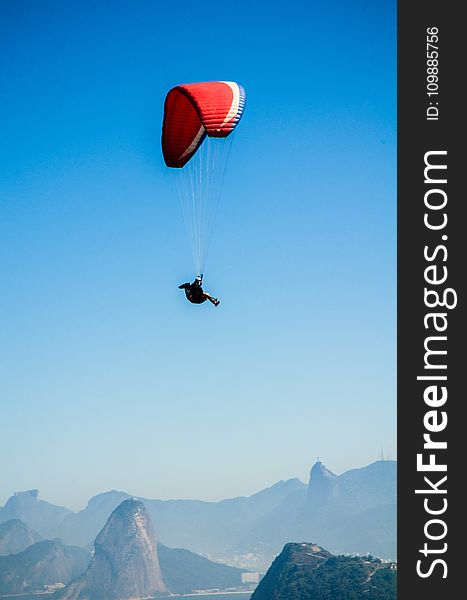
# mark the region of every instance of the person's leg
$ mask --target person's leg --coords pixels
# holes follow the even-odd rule
[[[211,296],[209,293],[205,292],[204,291],[204,296],[212,303],[216,306],[221,302],[217,299]]]

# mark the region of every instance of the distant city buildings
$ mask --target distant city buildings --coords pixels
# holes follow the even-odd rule
[[[258,584],[262,576],[262,574],[258,572],[249,572],[247,573],[242,573],[241,576],[242,583],[247,584]]]
[[[40,593],[49,594],[57,591],[64,588],[65,586],[62,582],[58,582],[56,583],[48,584],[44,585],[43,592],[38,592]]]

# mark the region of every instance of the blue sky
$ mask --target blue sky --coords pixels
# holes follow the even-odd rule
[[[395,458],[396,55],[395,2],[349,1],[200,3],[121,0],[117,2],[4,0],[0,6],[1,131],[0,142],[0,454],[1,458],[0,505],[13,491],[38,487],[45,499],[79,509],[92,494],[115,488],[143,496],[214,499],[251,493],[282,478],[306,477],[317,454],[336,473],[376,460],[381,445]],[[205,274],[206,288],[222,299],[220,307],[189,305],[176,285],[193,277],[192,261],[175,193],[165,173],[159,144],[164,95],[175,84],[218,79],[239,81],[247,91],[247,106],[236,135]]]

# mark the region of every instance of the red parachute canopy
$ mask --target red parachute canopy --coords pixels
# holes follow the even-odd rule
[[[234,130],[242,115],[245,102],[245,92],[241,86],[233,82],[218,81],[180,85],[173,88],[168,92],[165,102],[162,135],[162,149],[165,162],[168,167],[181,168],[190,160],[206,137],[226,137]]]

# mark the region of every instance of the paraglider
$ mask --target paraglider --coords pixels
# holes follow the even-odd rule
[[[196,272],[196,277],[193,283],[182,284],[179,289],[184,289],[188,300],[195,304],[201,304],[208,298],[216,307],[220,302],[202,289],[202,278],[215,215],[231,146],[231,135],[236,128],[242,116],[245,103],[245,91],[238,83],[224,81],[215,81],[178,85],[170,90],[165,98],[162,132],[162,150],[165,163],[175,174],[178,195],[189,239]]]
[[[220,300],[212,296],[207,292],[202,289],[202,275],[196,277],[193,283],[185,283],[179,286],[179,289],[184,289],[186,297],[190,302],[196,304],[200,304],[208,300],[215,306],[219,306]]]

